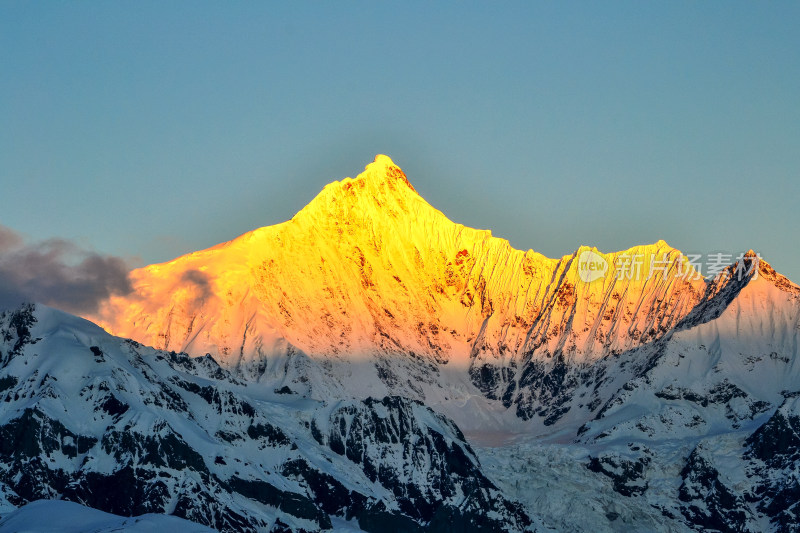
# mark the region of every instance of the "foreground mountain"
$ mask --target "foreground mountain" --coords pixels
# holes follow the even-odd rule
[[[64,499],[121,516],[136,516],[148,513],[170,514],[223,531],[318,531],[322,530],[407,531],[500,531],[528,529],[531,521],[518,505],[508,499],[482,473],[480,463],[458,428],[449,420],[417,402],[397,397],[324,403],[299,397],[286,390],[273,391],[240,382],[209,357],[193,359],[183,354],[159,351],[110,335],[85,320],[47,308],[30,306],[0,314],[0,493],[7,509],[40,499]]]
[[[0,325],[0,516],[42,497],[65,499],[119,515],[117,522],[148,513],[171,514],[225,531],[415,530],[442,531],[575,531],[797,531],[800,446],[800,391],[776,389],[775,385],[800,383],[793,360],[770,354],[758,362],[724,326],[732,315],[746,332],[747,310],[734,303],[714,318],[669,337],[647,370],[624,385],[596,418],[577,431],[570,442],[522,436],[501,446],[472,448],[454,424],[421,404],[401,397],[321,402],[235,378],[210,358],[159,351],[112,336],[84,320],[50,309],[28,307],[2,314]],[[704,332],[727,334],[722,356],[695,356],[691,376],[679,374],[687,355],[679,338]],[[761,327],[763,337],[748,336],[753,345],[782,349],[770,330]],[[782,324],[769,314],[752,313],[749,320],[773,319],[777,332],[797,323],[798,316],[784,316]],[[767,278],[739,291],[741,299],[771,286]],[[31,512],[23,509],[0,524],[11,528]],[[670,372],[676,372],[671,387],[663,384]],[[567,504],[580,496],[581,506]],[[796,299],[796,291],[779,293]],[[739,372],[729,371],[740,360]]]

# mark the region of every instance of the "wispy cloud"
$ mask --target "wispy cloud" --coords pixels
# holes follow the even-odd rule
[[[193,301],[193,305],[201,304],[203,301],[213,296],[209,277],[206,273],[193,269],[184,272],[180,279],[180,284],[183,285],[192,284],[197,290],[197,294]]]
[[[96,313],[101,302],[112,295],[129,293],[132,289],[128,276],[130,266],[127,261],[119,257],[101,254],[83,248],[68,240],[54,239],[38,242],[26,242],[16,231],[0,225],[0,308],[15,307],[24,302],[38,302],[77,314]]]

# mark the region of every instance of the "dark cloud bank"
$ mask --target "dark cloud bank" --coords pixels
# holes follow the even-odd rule
[[[132,290],[128,275],[131,266],[123,259],[86,250],[67,240],[54,239],[28,244],[18,233],[0,224],[0,309],[17,307],[24,302],[37,302],[77,314],[96,312],[101,302],[113,294],[128,294]]]

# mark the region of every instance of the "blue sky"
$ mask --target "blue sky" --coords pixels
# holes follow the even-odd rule
[[[60,236],[104,253],[138,258],[143,263],[163,261],[290,218],[328,182],[359,173],[377,152],[389,154],[405,171],[420,194],[456,222],[491,230],[517,247],[560,257],[587,243],[608,252],[662,239],[687,252],[737,254],[752,247],[795,282],[800,281],[800,103],[800,4],[795,2],[647,2],[397,3],[109,2],[41,3],[7,1],[0,6],[0,222],[34,240]]]

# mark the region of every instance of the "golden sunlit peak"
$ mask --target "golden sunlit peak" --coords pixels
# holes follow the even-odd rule
[[[316,197],[293,217],[293,221],[304,221],[313,225],[321,224],[323,220],[333,221],[334,225],[338,222],[353,222],[354,213],[360,213],[359,216],[377,220],[389,213],[393,217],[411,210],[425,207],[432,209],[420,196],[407,179],[405,174],[388,156],[379,154],[355,178],[349,177],[329,183]]]
[[[382,154],[377,154],[372,162],[365,166],[365,171],[357,178],[380,180],[400,180],[413,191],[416,192],[415,189],[408,180],[405,174],[392,160],[389,156]]]
[[[390,167],[397,166],[390,157],[384,154],[377,154],[374,158],[373,162],[367,165],[364,170],[368,170],[372,166],[383,168],[387,168]]]

